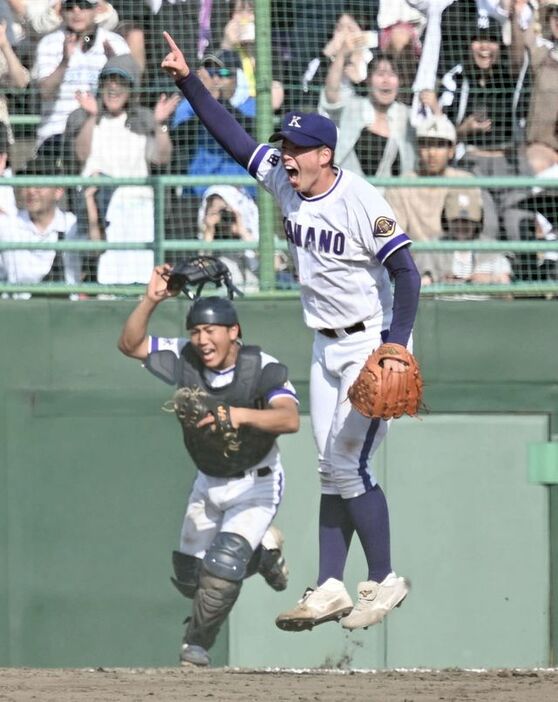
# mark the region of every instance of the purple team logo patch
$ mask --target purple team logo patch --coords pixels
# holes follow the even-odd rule
[[[373,233],[375,237],[388,237],[393,235],[395,231],[396,226],[396,222],[394,220],[384,216],[380,216],[375,220]]]

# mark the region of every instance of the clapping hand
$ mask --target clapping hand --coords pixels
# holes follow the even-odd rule
[[[167,43],[170,50],[161,63],[161,67],[176,81],[189,75],[190,71],[183,54],[176,44],[171,36],[168,32],[164,32],[163,35]]]
[[[81,108],[85,110],[89,114],[95,116],[98,112],[98,105],[97,101],[95,97],[91,92],[87,91],[83,92],[79,90],[75,92],[75,97]]]
[[[155,121],[162,124],[168,120],[175,110],[180,101],[180,97],[177,93],[170,96],[168,96],[164,93],[160,95],[159,99],[154,108],[153,112]]]
[[[77,33],[73,32],[68,32],[65,37],[63,47],[63,57],[66,62],[68,62],[70,58],[77,48],[81,47],[82,41],[81,37]]]

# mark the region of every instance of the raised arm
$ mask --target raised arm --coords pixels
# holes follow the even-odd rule
[[[176,296],[179,291],[172,293],[167,290],[167,284],[164,276],[170,272],[171,266],[167,264],[159,265],[153,270],[146,294],[129,316],[125,323],[118,342],[118,348],[124,355],[142,360],[146,359],[149,353],[148,342],[148,322],[158,304],[167,298]]]
[[[164,37],[169,47],[170,51],[163,60],[161,66],[174,80],[208,131],[233,159],[246,169],[253,153],[257,147],[257,143],[242,127],[226,109],[221,103],[214,99],[199,79],[191,72],[182,52],[168,33],[164,31]]]

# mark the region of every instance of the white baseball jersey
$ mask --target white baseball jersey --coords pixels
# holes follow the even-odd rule
[[[285,234],[298,273],[305,323],[312,329],[347,327],[361,321],[369,320],[387,330],[391,323],[393,300],[388,272],[383,264],[393,252],[411,243],[409,238],[396,223],[393,211],[376,189],[365,180],[348,171],[337,169],[336,180],[326,193],[309,198],[294,190],[282,165],[280,151],[267,145],[260,145],[250,159],[248,170],[276,199],[281,209]]]

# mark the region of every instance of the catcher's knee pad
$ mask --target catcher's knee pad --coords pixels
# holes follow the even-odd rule
[[[175,577],[171,577],[171,581],[182,595],[192,600],[198,587],[199,579],[202,563],[202,559],[173,550],[172,561]]]
[[[241,581],[245,578],[248,564],[253,554],[253,550],[248,541],[242,536],[238,534],[230,532],[220,532],[213,541],[203,560],[203,564],[206,570],[211,574],[224,579],[232,581]]]
[[[231,610],[239,595],[242,585],[242,581],[234,581],[213,575],[203,566],[201,570],[199,584],[193,603],[192,613],[184,637],[184,643],[199,645],[208,650],[212,646],[221,627]]]

